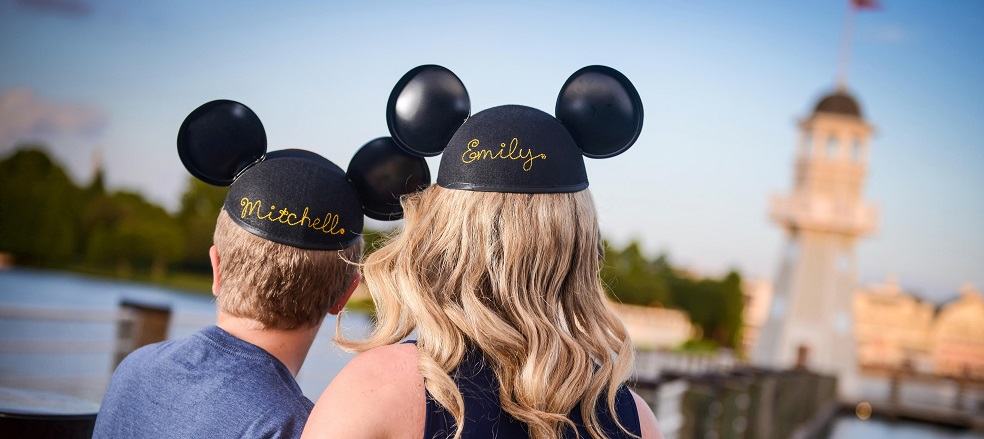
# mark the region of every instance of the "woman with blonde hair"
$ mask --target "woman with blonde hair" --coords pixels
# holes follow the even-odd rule
[[[386,438],[661,438],[651,408],[624,385],[633,365],[633,348],[624,327],[607,306],[599,273],[603,247],[582,157],[607,158],[622,153],[634,143],[642,127],[642,102],[633,86],[621,73],[603,66],[585,67],[571,76],[560,92],[555,117],[529,107],[510,105],[488,109],[468,118],[469,98],[459,78],[443,67],[428,65],[411,70],[399,81],[388,102],[387,119],[395,144],[418,157],[443,154],[437,184],[402,199],[405,228],[364,261],[364,278],[376,306],[376,327],[367,340],[335,340],[341,347],[361,353],[340,372],[318,401],[304,432],[305,437]],[[416,341],[398,344],[416,329]]]

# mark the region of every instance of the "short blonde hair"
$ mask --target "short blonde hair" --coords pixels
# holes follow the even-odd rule
[[[267,329],[295,329],[304,325],[311,327],[318,325],[324,318],[333,304],[344,294],[358,270],[357,263],[361,261],[363,242],[360,238],[356,244],[341,250],[307,250],[273,242],[259,237],[236,225],[223,208],[218,217],[214,237],[220,260],[220,279],[217,303],[221,311],[234,316],[256,320]]]
[[[528,425],[531,438],[560,438],[564,428],[573,426],[567,416],[578,403],[592,439],[604,438],[594,407],[602,400],[613,414],[616,390],[630,375],[633,362],[632,344],[624,327],[607,305],[606,293],[599,276],[599,232],[595,208],[589,192],[526,194],[450,190],[435,185],[403,198],[405,228],[365,260],[365,280],[376,305],[377,324],[367,340],[355,341],[336,336],[338,345],[357,352],[397,342],[417,329],[418,366],[430,395],[457,420],[456,438],[461,436],[465,408],[462,396],[451,376],[470,347],[480,349],[500,382],[499,397],[503,410]]]

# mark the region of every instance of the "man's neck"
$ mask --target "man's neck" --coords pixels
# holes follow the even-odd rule
[[[308,353],[320,326],[310,327],[303,325],[299,328],[290,330],[263,329],[260,323],[252,319],[232,316],[223,312],[219,311],[216,325],[235,337],[261,348],[281,361],[288,369],[292,375],[296,377]]]

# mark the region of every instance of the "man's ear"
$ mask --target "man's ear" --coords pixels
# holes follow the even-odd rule
[[[350,284],[345,292],[332,306],[329,311],[329,314],[336,315],[340,313],[358,286],[361,280],[361,276],[358,271],[356,272]]]
[[[213,295],[217,297],[219,295],[220,273],[219,256],[217,248],[214,244],[209,250],[209,255],[211,263],[213,275],[213,279],[212,288]]]

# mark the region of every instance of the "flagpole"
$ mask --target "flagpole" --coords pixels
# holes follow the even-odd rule
[[[852,0],[847,0],[847,10],[842,31],[840,52],[839,53],[838,67],[836,81],[836,86],[838,90],[846,90],[847,86],[847,79],[849,68],[851,49],[851,45],[853,34],[855,7],[853,7]]]

